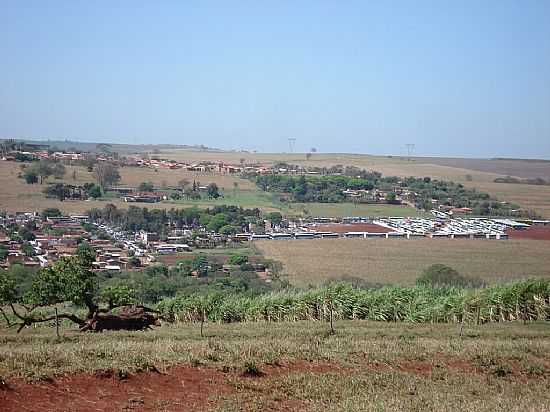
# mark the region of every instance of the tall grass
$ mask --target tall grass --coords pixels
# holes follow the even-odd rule
[[[347,284],[339,284],[303,291],[283,291],[255,296],[240,294],[220,294],[179,296],[161,301],[157,307],[166,316],[182,322],[200,321],[204,313],[208,321],[221,323],[266,321],[271,322],[309,320],[328,320],[331,314],[336,319],[361,319],[392,322],[396,321],[442,323],[463,322],[478,323],[523,320],[544,320],[550,318],[550,280],[526,280],[479,289],[414,287],[386,287],[379,289],[367,289],[357,288]]]

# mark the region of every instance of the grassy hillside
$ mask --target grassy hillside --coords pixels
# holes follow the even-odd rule
[[[201,338],[197,325],[163,327],[152,332],[87,334],[65,331],[65,337],[55,342],[51,329],[24,330],[21,335],[0,330],[2,353],[0,360],[0,375],[11,390],[0,390],[0,399],[5,411],[14,411],[26,407],[37,411],[64,410],[82,411],[107,405],[108,409],[227,411],[378,411],[415,410],[510,411],[545,410],[550,404],[550,331],[546,325],[513,323],[466,326],[461,337],[455,325],[416,325],[359,321],[344,321],[335,323],[336,335],[328,334],[328,325],[319,322],[273,323],[206,325],[206,338]],[[51,378],[67,373],[81,374],[57,379],[56,383],[51,383]],[[24,384],[29,380],[37,382],[32,385]]]

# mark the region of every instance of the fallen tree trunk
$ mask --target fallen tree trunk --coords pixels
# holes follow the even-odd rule
[[[102,332],[104,330],[129,330],[133,331],[138,330],[152,329],[151,326],[160,326],[160,320],[158,316],[153,313],[159,313],[152,309],[142,306],[126,306],[121,308],[120,313],[116,314],[102,309],[98,309],[91,314],[88,318],[82,319],[72,314],[58,314],[57,319],[67,319],[79,325],[80,331]],[[16,323],[8,323],[8,327],[18,326],[17,334],[25,327],[38,323],[50,322],[56,320],[56,316],[38,317],[31,315],[19,313],[12,304],[10,305],[13,313],[20,321]]]
[[[152,314],[150,309],[143,307],[134,306],[124,307],[119,314],[96,312],[91,319],[86,320],[79,330],[84,331],[102,332],[104,330],[140,330],[151,329],[151,326],[160,326],[160,321],[158,317]]]

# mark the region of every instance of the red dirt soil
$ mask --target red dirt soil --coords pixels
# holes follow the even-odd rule
[[[319,232],[332,232],[336,233],[357,232],[384,233],[394,232],[393,230],[376,224],[368,223],[352,223],[350,224],[320,224],[313,227],[313,230]]]
[[[550,225],[533,225],[528,228],[520,230],[515,230],[511,229],[506,232],[509,236],[510,239],[521,239],[544,240],[550,240]]]
[[[216,397],[235,393],[235,389],[227,383],[227,378],[258,379],[265,377],[274,377],[297,372],[325,373],[341,371],[342,367],[328,363],[299,361],[288,364],[262,366],[260,376],[250,376],[234,371],[226,373],[210,367],[199,368],[188,366],[179,366],[171,368],[166,373],[146,372],[131,374],[125,379],[121,379],[116,371],[99,371],[94,374],[77,374],[61,377],[50,382],[26,383],[20,380],[8,380],[7,386],[0,387],[0,412],[47,412],[68,411],[75,412],[108,411],[206,411],[216,406]],[[283,404],[276,410],[298,410]]]
[[[203,411],[215,405],[210,397],[230,392],[231,388],[224,382],[224,373],[210,368],[181,367],[171,368],[167,374],[148,372],[133,374],[122,380],[116,377],[116,373],[109,372],[92,375],[80,374],[63,377],[48,383],[27,384],[23,382],[8,382],[8,389],[0,390],[0,402],[2,412],[31,412],[68,411],[74,412],[131,410],[140,411],[155,411],[159,410],[174,411]]]

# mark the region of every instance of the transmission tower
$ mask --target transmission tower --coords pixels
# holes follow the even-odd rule
[[[293,153],[294,151],[295,144],[296,142],[296,138],[288,138],[289,148],[290,153]]]
[[[413,143],[408,143],[407,145],[406,143],[407,151],[408,160],[410,160],[411,155],[414,151],[415,147],[415,144]]]

